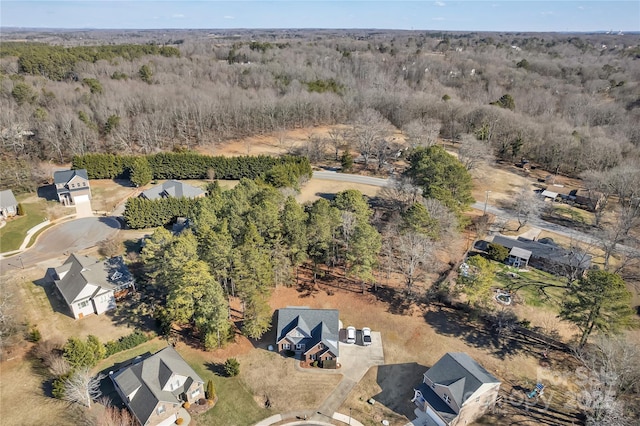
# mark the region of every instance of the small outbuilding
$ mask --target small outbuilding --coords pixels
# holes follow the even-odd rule
[[[508,264],[518,268],[527,268],[529,260],[531,258],[532,252],[528,250],[517,247],[513,247],[509,252],[509,256],[507,260]]]

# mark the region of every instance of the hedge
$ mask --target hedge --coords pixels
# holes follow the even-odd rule
[[[273,157],[264,155],[253,156],[228,157],[203,155],[193,152],[173,152],[152,154],[144,156],[148,162],[135,161],[141,156],[123,156],[111,154],[89,154],[73,157],[72,164],[72,169],[86,169],[89,179],[100,179],[129,178],[138,163],[150,167],[153,179],[205,179],[209,177],[209,171],[214,170],[216,179],[231,180],[239,180],[243,178],[255,179],[261,177],[273,185],[278,187],[294,185],[300,177],[310,177],[312,173],[310,163],[306,157],[294,156]]]
[[[132,333],[128,335],[122,337],[114,341],[110,341],[105,344],[106,350],[106,358],[116,353],[133,348],[143,343],[144,343],[151,339],[144,333],[141,331],[137,330]]]

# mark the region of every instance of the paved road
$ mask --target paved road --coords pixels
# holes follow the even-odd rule
[[[545,231],[551,232],[592,245],[599,245],[599,240],[595,237],[579,231],[553,223],[545,221],[539,218],[534,218],[529,223],[530,225]],[[313,172],[313,179],[331,180],[356,183],[380,187],[384,187],[390,184],[391,180],[343,173],[329,172]],[[486,211],[500,217],[516,221],[516,217],[510,212],[487,204]],[[638,250],[628,246],[622,245],[618,245],[616,250],[630,254],[634,253],[638,254]],[[476,202],[471,207],[477,210],[484,210],[484,202]]]
[[[0,260],[0,276],[9,273],[13,270],[30,267],[47,260],[69,253],[92,247],[101,241],[110,238],[119,230],[119,222],[113,217],[88,217],[64,222],[44,231],[33,246],[20,254]]]
[[[362,184],[380,187],[384,187],[388,185],[390,181],[386,179],[364,176],[342,173],[323,171],[315,171],[311,177],[315,179],[328,180],[357,183]]]

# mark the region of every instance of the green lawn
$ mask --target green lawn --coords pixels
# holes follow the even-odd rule
[[[215,374],[206,366],[204,360],[196,355],[192,355],[185,358],[190,365],[201,377],[206,382],[213,379],[214,386],[219,399],[215,406],[210,410],[195,418],[197,424],[210,425],[241,426],[251,425],[273,414],[271,411],[258,406],[251,392],[239,377],[222,377]]]
[[[138,346],[115,354],[99,362],[96,368],[96,371],[101,371],[109,367],[123,362],[127,360],[146,353],[148,352],[152,354],[167,346],[167,341],[160,338],[155,338]]]
[[[35,203],[22,203],[24,209],[25,215],[11,220],[0,230],[0,252],[5,252],[19,249],[25,237],[28,230],[42,222],[46,219],[46,209],[47,205],[46,201],[42,200]]]
[[[524,299],[525,305],[540,307],[547,307],[557,311],[565,289],[556,287],[545,287],[544,292],[538,289],[544,285],[565,286],[567,281],[549,273],[530,267],[528,272],[519,272],[514,269],[499,263],[499,271],[496,275],[496,284],[504,289],[517,290],[517,294]],[[514,277],[509,275],[510,270],[518,276]]]
[[[204,359],[197,354],[190,352],[180,354],[204,381],[213,380],[218,399],[216,406],[196,418],[197,424],[209,425],[242,426],[255,424],[256,422],[273,414],[269,410],[259,407],[255,401],[251,392],[239,377],[222,377],[215,374],[208,368]],[[114,365],[148,352],[153,353],[167,346],[167,342],[159,337],[134,348],[116,354],[100,362],[95,370],[104,371]]]

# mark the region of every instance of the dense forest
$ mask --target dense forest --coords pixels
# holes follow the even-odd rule
[[[640,122],[640,38],[636,35],[592,34],[548,34],[442,33],[418,31],[282,31],[209,32],[195,31],[96,31],[49,33],[4,32],[0,53],[0,131],[2,143],[1,174],[6,186],[28,188],[40,179],[37,161],[67,162],[75,155],[96,152],[137,154],[219,143],[232,138],[324,124],[352,124],[356,131],[342,135],[345,143],[368,158],[367,129],[398,128],[418,144],[426,144],[436,136],[461,142],[472,138],[491,148],[500,159],[511,160],[525,157],[551,171],[577,176],[584,171],[604,171],[625,163],[639,164]]]

